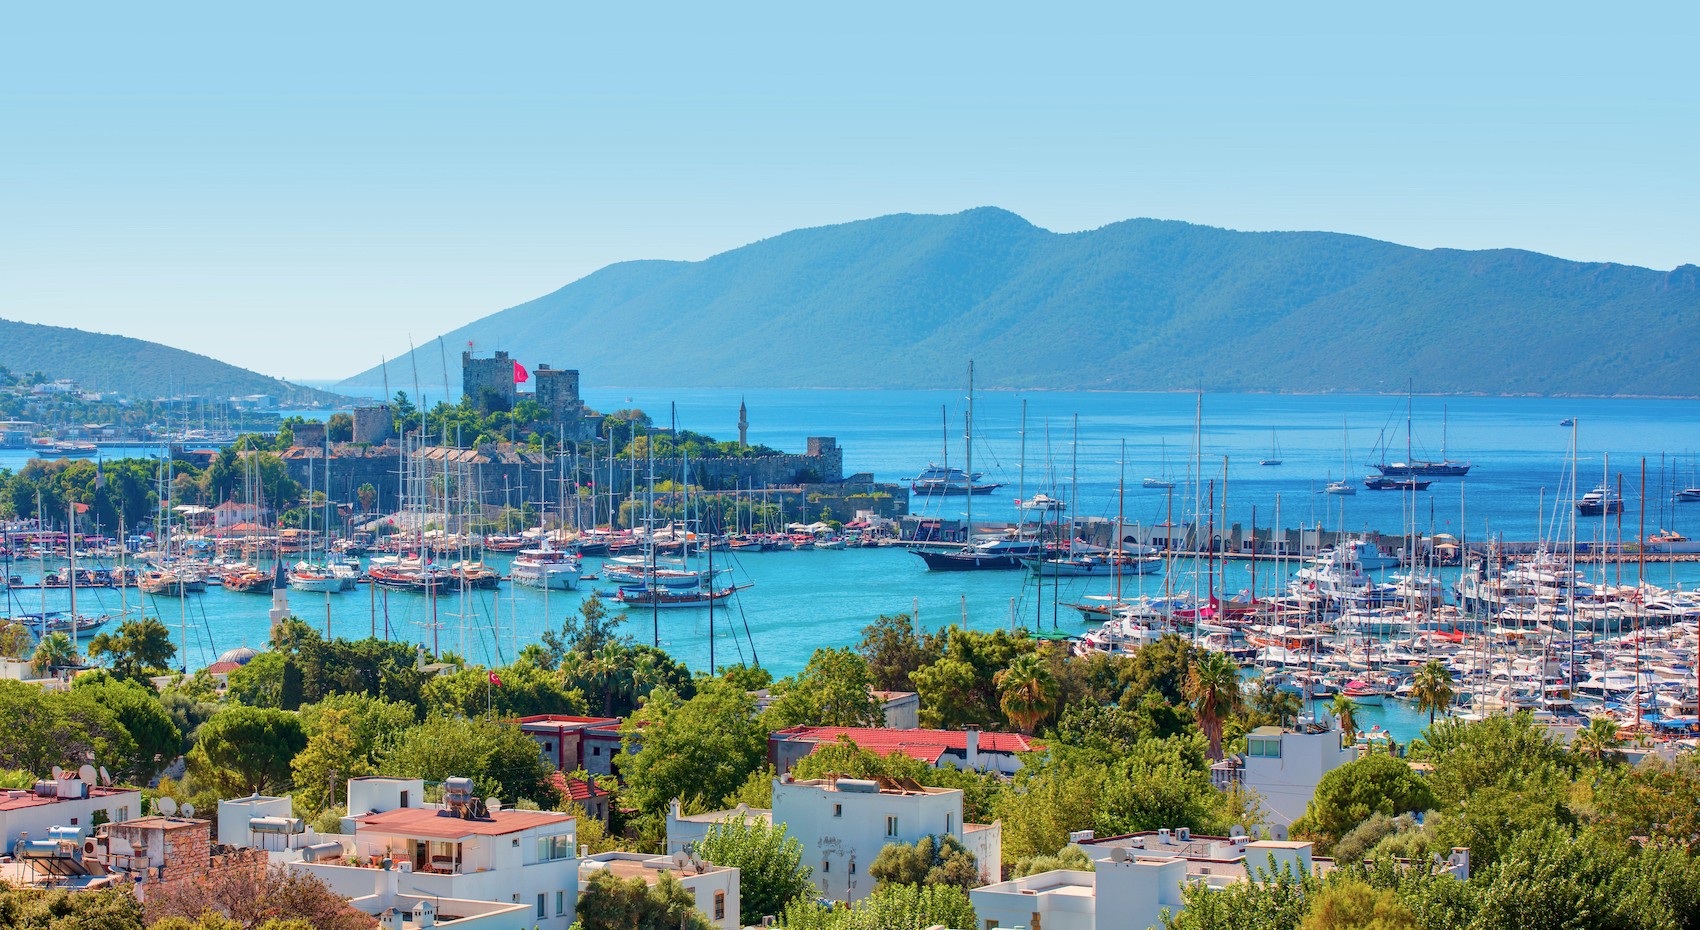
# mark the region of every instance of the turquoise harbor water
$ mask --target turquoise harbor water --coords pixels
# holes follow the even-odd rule
[[[1475,463],[1467,480],[1440,479],[1412,505],[1404,494],[1361,491],[1353,498],[1325,497],[1320,488],[1344,469],[1342,421],[1348,424],[1354,479],[1362,479],[1379,431],[1393,438],[1393,459],[1404,458],[1404,396],[1205,395],[1203,402],[1203,470],[1225,495],[1229,522],[1271,524],[1278,498],[1282,523],[1400,532],[1402,511],[1414,510],[1420,530],[1527,540],[1567,532],[1568,503],[1553,504],[1567,467],[1571,431],[1558,421],[1576,417],[1582,490],[1597,484],[1608,453],[1612,475],[1623,472],[1626,492],[1625,539],[1635,536],[1640,458],[1649,457],[1647,530],[1666,527],[1700,537],[1700,504],[1672,505],[1669,490],[1696,484],[1687,450],[1699,445],[1694,403],[1674,400],[1487,398],[1416,398],[1416,455],[1438,458],[1443,402],[1447,408],[1448,455]],[[1111,589],[1111,579],[1065,580],[1055,594],[1048,579],[1042,594],[1024,573],[931,573],[900,548],[718,555],[733,567],[733,580],[753,585],[715,615],[715,662],[757,659],[780,676],[798,670],[816,647],[854,645],[862,627],[880,614],[918,611],[923,627],[1040,625],[1078,632],[1087,628],[1066,603]],[[1177,521],[1193,509],[1189,471],[1196,398],[1188,394],[1040,393],[1026,395],[998,392],[977,396],[974,469],[1008,486],[974,503],[976,519],[1012,519],[1020,487],[1021,401],[1027,399],[1027,490],[1068,495],[1073,414],[1080,414],[1078,514],[1114,517],[1121,440],[1128,440],[1126,514],[1129,521],[1160,522],[1170,504],[1168,493],[1138,487],[1141,478],[1162,473],[1165,442]],[[680,426],[722,437],[734,436],[740,398],[750,407],[751,441],[798,450],[808,435],[835,435],[845,451],[845,472],[871,471],[881,480],[898,481],[940,457],[940,405],[950,406],[951,464],[961,464],[962,392],[734,391],[587,391],[587,402],[603,411],[638,405],[665,425],[674,401]],[[585,582],[585,591],[544,593],[523,587],[438,598],[362,589],[329,597],[290,592],[290,606],[303,618],[339,636],[382,635],[462,651],[476,661],[504,661],[602,583]],[[269,598],[214,589],[186,601],[144,598],[140,607],[186,638],[190,667],[208,664],[228,647],[264,644]],[[708,665],[708,611],[698,609],[633,615],[627,631],[642,641],[656,641],[695,668]],[[1402,704],[1364,710],[1366,725],[1385,724],[1402,740],[1415,733],[1416,714]],[[1650,565],[1649,581],[1687,587],[1700,583],[1700,565]],[[16,591],[10,610],[64,609],[65,592]],[[117,591],[87,591],[79,596],[79,613],[120,610]],[[1236,592],[1250,583],[1247,565],[1231,562],[1218,588]],[[958,515],[964,501],[916,502],[916,511]],[[1183,592],[1204,589],[1184,563],[1169,582]],[[1125,580],[1128,589],[1157,592],[1163,576]],[[1272,428],[1281,446],[1282,466],[1257,465],[1270,452]],[[1275,565],[1259,564],[1259,590],[1273,590]],[[1602,528],[1597,519],[1579,525],[1578,539],[1597,538]],[[35,579],[34,565],[17,565],[12,573]],[[1657,491],[1663,452],[1665,489]]]

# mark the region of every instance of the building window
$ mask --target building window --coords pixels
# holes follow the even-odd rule
[[[898,818],[895,816],[888,816],[886,819],[886,837],[898,837]]]
[[[123,822],[130,819],[128,806],[126,805],[118,808],[118,821]]]
[[[542,919],[547,917],[546,900],[546,895],[540,892],[536,897],[536,914],[537,918]]]
[[[985,922],[985,926],[984,930],[997,930],[999,923],[996,919],[987,919]]]
[[[597,757],[601,756],[601,748],[601,746],[593,747],[592,755]]]
[[[70,820],[70,825],[74,827],[79,824],[79,818],[73,816]]]
[[[543,747],[545,752],[553,752],[554,748],[552,741],[545,741]]]
[[[555,904],[557,917],[566,915],[566,893],[563,891],[555,891],[556,899]]]
[[[835,804],[833,816],[837,818],[842,816],[842,804]]]
[[[1255,758],[1272,758],[1277,759],[1281,758],[1281,740],[1277,738],[1266,738],[1248,737],[1247,744],[1247,756]]]
[[[537,837],[537,861],[546,862],[574,857],[575,852],[574,845],[574,834],[562,834],[561,835],[541,837]]]
[[[849,863],[848,870],[851,875],[856,874],[856,862],[852,859]]]
[[[830,873],[830,860],[823,859],[822,864],[822,868],[821,870],[823,874]]]
[[[954,832],[954,813],[946,813],[945,833],[949,834]]]
[[[725,891],[716,891],[714,895],[714,920],[725,920]]]

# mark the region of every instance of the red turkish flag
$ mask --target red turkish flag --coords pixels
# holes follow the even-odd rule
[[[514,372],[514,384],[523,383],[529,380],[529,372],[519,363],[516,360],[513,364]]]
[[[500,678],[496,672],[492,671],[488,675],[489,683],[496,686],[500,686],[502,683]]]

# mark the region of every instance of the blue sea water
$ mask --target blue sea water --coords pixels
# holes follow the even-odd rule
[[[1581,490],[1622,472],[1628,505],[1622,530],[1625,539],[1636,536],[1641,458],[1649,461],[1646,525],[1700,536],[1700,504],[1671,504],[1672,489],[1695,485],[1696,405],[1681,400],[1459,397],[1414,399],[1414,450],[1418,457],[1438,458],[1443,407],[1449,456],[1475,464],[1467,479],[1440,479],[1423,495],[1361,491],[1345,499],[1319,493],[1330,476],[1362,479],[1379,433],[1392,443],[1389,461],[1406,457],[1404,395],[1205,395],[1202,401],[1202,473],[1217,480],[1217,505],[1232,522],[1270,526],[1279,505],[1281,524],[1400,532],[1412,512],[1420,530],[1524,540],[1568,535],[1569,502],[1556,500],[1566,481],[1572,431],[1558,422],[1575,417]],[[757,659],[779,676],[798,670],[816,647],[854,645],[863,626],[881,614],[918,611],[923,627],[1038,625],[1076,631],[1085,627],[1066,604],[1088,593],[1107,593],[1110,579],[1065,581],[1055,593],[1018,573],[928,573],[916,557],[895,549],[746,554],[730,558],[736,582],[753,585],[715,615],[715,662]],[[1129,521],[1160,522],[1170,505],[1168,493],[1139,487],[1140,478],[1165,473],[1177,479],[1172,505],[1178,522],[1192,509],[1194,394],[986,392],[975,397],[974,469],[1008,486],[974,503],[976,519],[1014,519],[1014,497],[1039,490],[1067,497],[1075,469],[1074,417],[1079,417],[1077,514],[1115,517],[1122,441],[1127,440],[1125,512]],[[799,450],[808,436],[835,436],[844,450],[846,472],[869,471],[881,480],[900,481],[942,457],[941,407],[946,408],[951,464],[962,464],[964,391],[588,390],[585,401],[600,410],[640,406],[658,421],[722,437],[734,436],[739,402],[749,406],[750,441]],[[290,593],[295,613],[339,636],[385,635],[463,652],[476,661],[502,661],[554,624],[598,583],[576,593],[510,589],[437,599],[365,589],[331,596]],[[190,667],[208,664],[234,645],[261,646],[266,638],[268,598],[214,590],[186,602],[150,598],[141,606],[186,638]],[[695,668],[708,665],[708,611],[698,609],[631,616],[627,630],[641,641],[655,641]],[[1365,709],[1365,725],[1382,724],[1406,740],[1421,722],[1408,707]],[[1692,587],[1700,578],[1695,565],[1650,566],[1650,581]],[[79,598],[79,612],[119,609],[117,592],[91,590]],[[1251,581],[1244,564],[1229,564],[1218,588],[1237,592]],[[1595,520],[1580,523],[1577,538],[1615,537],[1618,527]],[[36,610],[44,604],[41,592],[19,591],[11,610]],[[961,498],[916,506],[924,512],[960,514]],[[1155,592],[1162,577],[1147,576],[1126,586]],[[1188,592],[1196,584],[1189,570],[1169,582]],[[1271,590],[1271,565],[1259,566],[1259,589]],[[1283,465],[1260,466],[1278,441]],[[47,609],[63,609],[64,592],[48,592]],[[1022,402],[1026,401],[1026,468],[1022,468]]]

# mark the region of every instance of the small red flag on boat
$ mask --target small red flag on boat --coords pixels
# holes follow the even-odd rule
[[[514,384],[523,383],[529,380],[529,372],[516,360],[513,364],[514,372]]]

